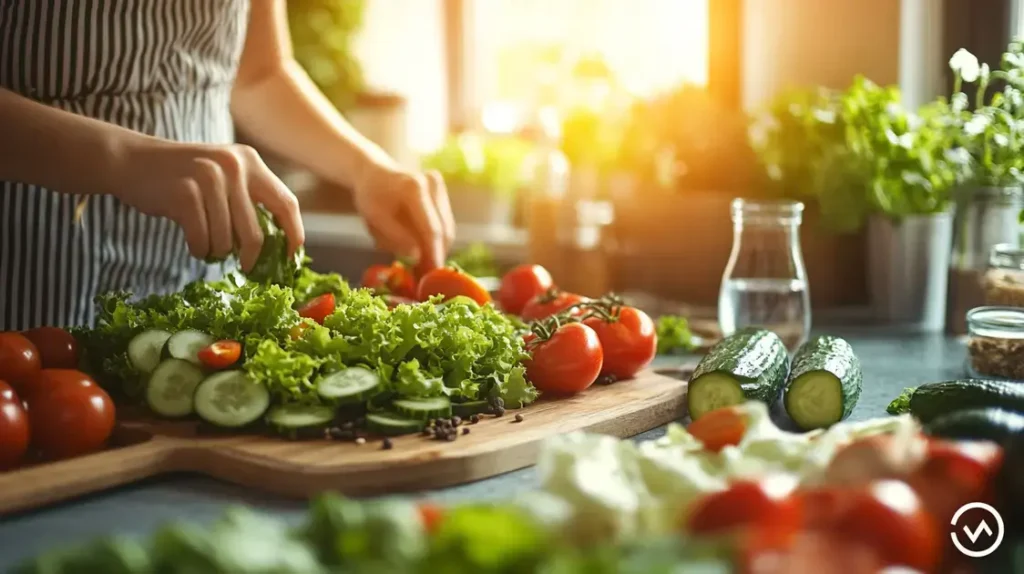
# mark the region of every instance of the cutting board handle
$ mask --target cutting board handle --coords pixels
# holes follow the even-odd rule
[[[0,517],[5,517],[15,512],[38,507],[73,498],[80,495],[107,489],[167,471],[170,458],[180,441],[173,438],[155,436],[142,442],[65,460],[38,464],[6,472],[0,471]]]

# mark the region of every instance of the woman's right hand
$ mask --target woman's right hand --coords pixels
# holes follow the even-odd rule
[[[255,150],[246,145],[221,145],[187,144],[150,140],[129,150],[125,158],[127,165],[124,178],[116,193],[118,199],[146,214],[170,219],[182,226],[191,255],[200,259],[222,259],[231,254],[237,245],[242,271],[250,270],[258,258],[263,242],[263,235],[257,218],[255,204],[262,204],[273,214],[288,238],[289,253],[293,254],[304,242],[304,231],[296,197],[266,165]]]

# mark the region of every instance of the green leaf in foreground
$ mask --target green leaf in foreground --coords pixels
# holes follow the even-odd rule
[[[889,404],[886,410],[889,414],[896,415],[902,414],[910,412],[910,401],[915,388],[905,388],[900,395]]]

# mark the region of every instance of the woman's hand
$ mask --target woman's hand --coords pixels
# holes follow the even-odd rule
[[[262,204],[275,216],[288,238],[290,255],[304,243],[304,230],[295,196],[268,168],[254,149],[243,145],[212,145],[182,144],[152,140],[148,140],[128,151],[126,176],[115,194],[121,201],[147,214],[171,219],[183,228],[190,252],[198,259],[222,259],[231,254],[237,244],[241,266],[244,271],[250,270],[258,258],[263,242],[263,236],[253,204]]]
[[[355,204],[379,247],[400,256],[415,259],[427,270],[442,266],[454,237],[455,226],[446,187],[439,173],[432,171],[421,173],[406,171],[392,164],[373,164],[356,182],[354,189]]]

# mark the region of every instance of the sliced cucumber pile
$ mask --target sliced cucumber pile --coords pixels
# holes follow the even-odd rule
[[[292,404],[273,407],[267,414],[266,421],[277,430],[292,434],[311,430],[315,431],[324,429],[335,420],[335,409],[327,406],[317,405],[306,405]]]
[[[194,401],[195,412],[205,421],[217,426],[229,428],[242,427],[256,422],[267,410],[270,404],[270,394],[264,385],[252,381],[242,370],[232,370],[213,374],[201,382],[195,392]]]
[[[169,359],[160,363],[153,371],[149,379],[146,391],[146,401],[150,409],[157,414],[165,417],[178,418],[188,416],[194,412],[194,400],[195,390],[204,378],[204,373],[200,368],[188,361],[181,359]]]
[[[397,413],[378,412],[367,414],[366,419],[367,429],[371,432],[387,436],[395,436],[421,432],[426,426],[425,420],[407,418]]]
[[[381,383],[380,377],[374,372],[362,367],[352,367],[321,377],[316,384],[317,392],[321,398],[331,401],[337,401],[352,402],[364,400],[375,394]]]
[[[173,358],[187,361],[195,365],[201,365],[198,356],[199,351],[215,342],[212,337],[202,332],[191,330],[187,330],[172,334],[166,341],[163,353],[164,358]]]
[[[433,398],[413,399],[399,399],[392,402],[392,406],[397,413],[412,419],[421,420],[425,421],[434,418],[450,418],[452,415],[452,406],[450,401],[445,397],[431,397]]]
[[[822,335],[811,340],[801,346],[794,357],[784,396],[785,408],[791,419],[804,431],[828,427],[848,417],[858,401],[862,386],[861,365],[851,346],[843,339],[828,335]]]
[[[161,362],[163,350],[168,340],[172,335],[168,332],[160,330],[148,330],[134,337],[129,343],[127,352],[130,363],[141,373],[145,375],[151,374]]]

